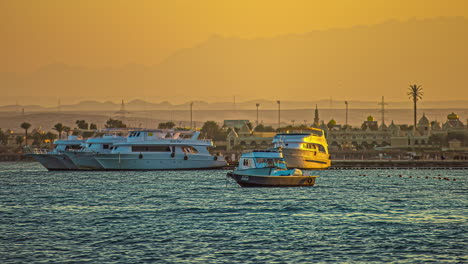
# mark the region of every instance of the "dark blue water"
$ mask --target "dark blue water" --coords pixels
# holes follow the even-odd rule
[[[72,262],[119,263],[269,263],[364,262],[468,262],[468,198],[467,170],[368,170],[320,171],[316,186],[307,188],[240,188],[231,182],[226,186],[225,171],[95,172],[48,172],[36,163],[0,163],[0,263]],[[439,174],[451,180],[435,179]]]

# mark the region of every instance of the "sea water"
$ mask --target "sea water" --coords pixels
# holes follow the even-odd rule
[[[37,163],[0,163],[0,263],[73,262],[110,263],[272,263],[363,262],[443,262],[468,263],[467,170],[334,170],[313,172],[319,176],[314,187],[292,188],[241,188],[226,178],[226,170],[187,171],[67,172],[48,172]]]

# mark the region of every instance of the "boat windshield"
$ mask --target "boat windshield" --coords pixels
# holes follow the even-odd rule
[[[280,158],[256,158],[256,167],[258,168],[275,167],[273,168],[287,169],[286,163],[285,163],[284,159]]]

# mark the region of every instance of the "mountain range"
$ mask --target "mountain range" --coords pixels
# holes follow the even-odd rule
[[[123,105],[109,101],[102,102],[96,101],[83,101],[75,104],[63,105],[51,107],[47,107],[38,105],[8,105],[0,106],[0,112],[20,112],[24,109],[25,112],[55,112],[59,111],[68,112],[94,112],[98,111],[115,112],[120,111]],[[193,110],[256,110],[256,103],[260,104],[259,110],[274,110],[278,109],[278,105],[276,101],[262,100],[251,100],[253,101],[237,102],[216,102],[212,103],[201,101],[193,101]],[[171,110],[190,110],[190,102],[179,104],[172,104],[166,101],[159,103],[154,103],[136,99],[124,104],[124,110],[132,112],[132,111]],[[317,100],[319,101],[281,101],[280,108],[284,110],[305,109],[315,109],[315,107],[322,109],[345,109],[344,101]],[[468,109],[468,100],[452,101],[419,101],[419,109]],[[350,109],[380,109],[381,107],[377,101],[349,101],[348,105]],[[409,100],[405,102],[386,102],[385,109],[412,109],[412,102]]]

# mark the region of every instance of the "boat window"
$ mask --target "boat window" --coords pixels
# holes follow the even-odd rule
[[[103,147],[103,149],[109,149],[109,145],[108,144],[104,144]]]
[[[119,147],[114,147],[114,150],[117,150],[118,148]]]
[[[71,149],[72,150],[77,150],[81,149],[81,145],[67,145],[65,148],[65,150]]]
[[[132,152],[171,152],[171,148],[168,146],[132,146]]]
[[[304,145],[303,143],[303,148],[315,150],[316,148],[314,144],[310,143],[305,143]]]
[[[93,144],[88,144],[89,149],[92,145]]]
[[[256,164],[257,168],[273,167],[278,168],[286,169],[287,168],[284,159],[278,158],[256,158]]]
[[[325,153],[326,153],[325,147],[323,145],[317,144],[315,145],[317,146],[319,151]]]
[[[184,153],[188,153],[193,154],[198,153],[198,149],[197,151],[194,147],[190,146],[184,146],[183,145],[182,150]]]

